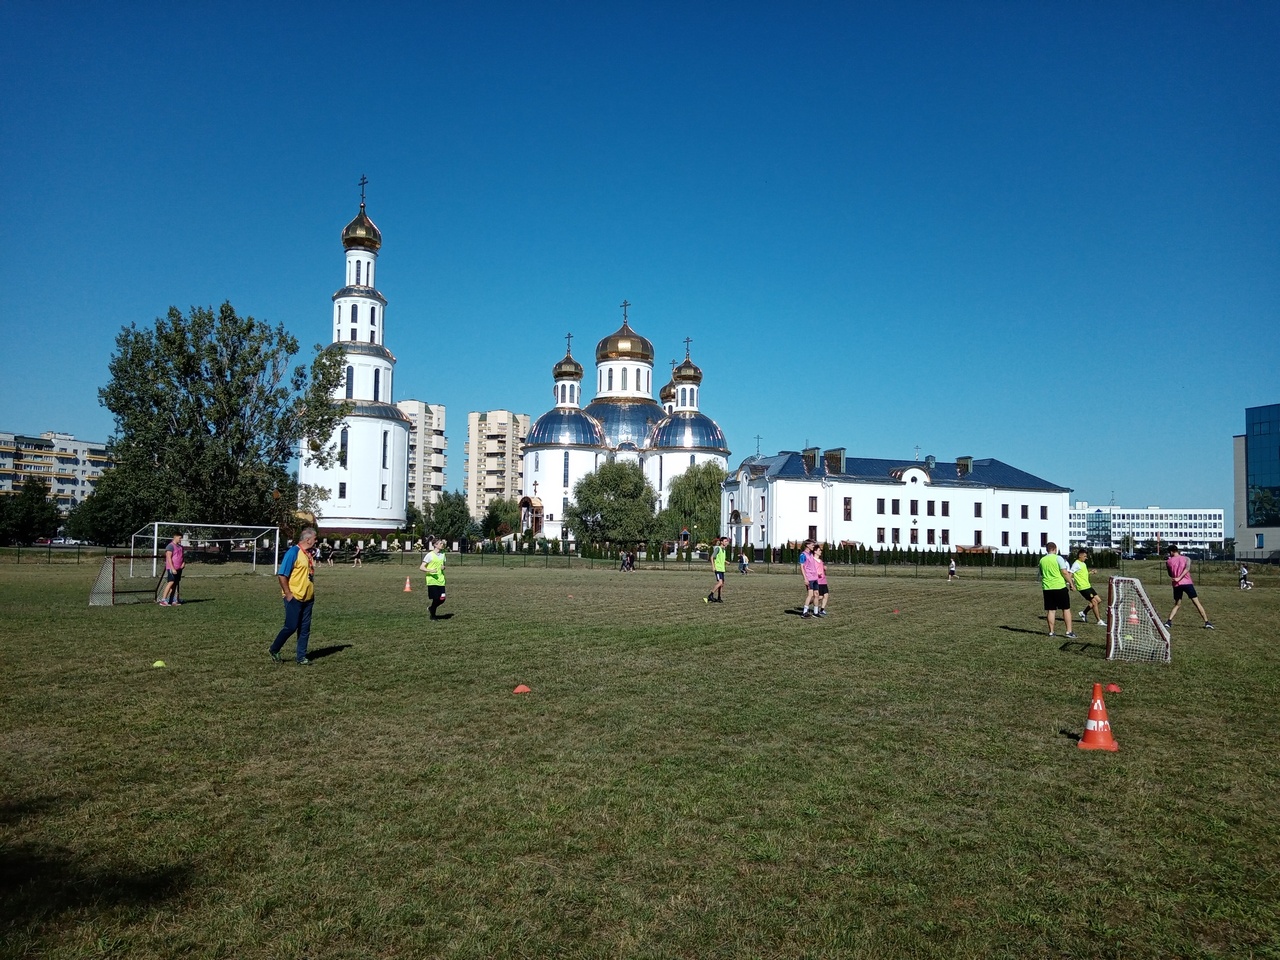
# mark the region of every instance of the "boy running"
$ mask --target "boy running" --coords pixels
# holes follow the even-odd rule
[[[436,539],[430,542],[430,551],[426,553],[420,566],[420,571],[425,572],[425,582],[431,603],[429,609],[430,620],[441,619],[437,614],[438,607],[446,600],[445,577],[444,571],[446,542],[442,539]]]
[[[715,583],[711,591],[703,601],[707,603],[716,602],[723,602],[721,594],[725,578],[726,552],[727,537],[720,537],[715,540],[712,548],[710,561],[714,571]]]
[[[1077,559],[1070,567],[1075,586],[1081,597],[1088,606],[1080,612],[1081,623],[1087,623],[1088,610],[1092,609],[1098,626],[1105,627],[1106,623],[1100,616],[1101,602],[1100,597],[1091,585],[1087,563],[1087,549],[1080,548],[1077,554]]]
[[[1173,620],[1180,608],[1184,596],[1192,600],[1195,607],[1202,617],[1204,629],[1214,629],[1198,596],[1190,574],[1190,561],[1182,555],[1178,546],[1175,544],[1170,546],[1166,567],[1172,583],[1175,603],[1173,609],[1164,623],[1165,628],[1170,628]]]

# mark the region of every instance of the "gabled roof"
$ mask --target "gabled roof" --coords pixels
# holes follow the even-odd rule
[[[897,483],[905,471],[914,468],[929,474],[931,486],[967,488],[983,487],[1064,492],[1071,489],[1035,476],[994,458],[974,459],[969,474],[961,476],[961,466],[956,462],[935,462],[931,470],[922,461],[846,457],[844,472],[829,472],[825,457],[819,456],[813,471],[807,470],[803,455],[795,451],[782,451],[773,456],[754,456],[744,459],[735,472],[746,469],[752,478],[763,476],[770,478],[809,479],[827,478],[857,482]]]

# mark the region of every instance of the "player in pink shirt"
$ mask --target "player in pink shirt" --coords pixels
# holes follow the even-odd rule
[[[801,615],[802,619],[809,619],[817,615],[818,581],[819,569],[815,560],[814,549],[815,545],[813,540],[806,540],[799,559],[802,576],[807,591]],[[810,610],[811,604],[815,612],[811,615]]]
[[[816,617],[827,617],[826,610],[829,594],[825,563],[822,557],[824,548],[818,544],[814,549],[814,560],[817,570],[817,590],[818,594],[817,605],[814,612]]]
[[[1175,603],[1171,612],[1164,623],[1165,628],[1171,627],[1172,621],[1179,611],[1184,596],[1190,598],[1202,617],[1204,629],[1214,629],[1198,596],[1190,574],[1190,561],[1182,555],[1178,546],[1175,544],[1170,546],[1166,567],[1172,583]]]

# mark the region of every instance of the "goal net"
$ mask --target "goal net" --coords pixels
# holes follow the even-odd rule
[[[1108,588],[1107,658],[1114,660],[1157,662],[1171,662],[1170,635],[1147,595],[1140,580],[1127,577],[1110,577]]]
[[[120,555],[104,557],[91,590],[89,601],[90,606],[109,606],[128,603],[153,602],[159,599],[163,584],[163,576],[152,572],[152,557],[135,557]],[[163,556],[159,560],[163,565]]]
[[[257,572],[260,565],[275,569],[280,557],[280,530],[274,526],[226,525],[156,521],[137,531],[130,539],[130,557],[151,563],[153,574],[162,575],[164,570],[165,549],[175,533],[181,534],[184,551],[184,576],[191,575]]]

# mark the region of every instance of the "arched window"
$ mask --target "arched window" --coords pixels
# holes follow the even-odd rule
[[[360,286],[361,282],[361,262],[356,260],[356,275],[355,284]]]
[[[388,465],[388,455],[389,435],[389,431],[383,431],[382,436],[382,468],[386,469]]]
[[[637,391],[641,390],[641,373],[640,368],[635,368],[635,387]]]
[[[621,388],[624,392],[628,387],[628,372],[626,368],[621,369]]]
[[[340,465],[344,468],[347,466],[348,458],[348,429],[344,427],[340,433],[339,453],[338,460]]]
[[[563,455],[563,485],[565,488],[569,488],[569,472],[570,460],[569,451],[566,450]]]
[[[371,344],[376,342],[376,332],[371,329],[369,337],[369,341]]]
[[[603,373],[600,371],[598,371],[598,383],[597,390],[600,391],[603,389]]]
[[[350,311],[350,321],[353,326],[358,322],[358,304],[352,304]]]
[[[370,322],[372,326],[376,326],[377,320],[376,307],[370,307]]]
[[[565,384],[561,384],[559,388],[559,399],[558,397],[560,403],[565,403],[567,396],[567,389]]]
[[[380,370],[375,368],[373,378],[373,399],[376,403],[380,401]]]
[[[346,367],[345,386],[345,399],[353,399],[354,383],[354,367],[350,365]],[[343,432],[345,438],[345,429]]]
[[[687,406],[687,388],[681,386],[680,391],[680,406]]]
[[[569,402],[571,403],[576,402],[576,396],[575,398],[576,390],[574,384],[569,384]]]
[[[697,406],[697,387],[693,388],[690,388],[690,405]]]
[[[609,368],[607,376],[608,390],[611,391],[613,390],[613,370]]]

